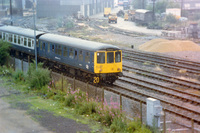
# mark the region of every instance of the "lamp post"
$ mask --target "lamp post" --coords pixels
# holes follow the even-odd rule
[[[152,0],[153,2],[153,22],[155,19],[155,1],[157,0]]]
[[[33,3],[34,1],[33,6],[33,14],[34,28],[34,41],[35,53],[35,57],[36,67],[36,71],[37,69],[37,52],[36,39],[36,31],[35,18],[35,10],[36,4],[34,0]]]
[[[10,11],[11,21],[11,25],[13,25],[12,14],[12,0],[10,0]]]

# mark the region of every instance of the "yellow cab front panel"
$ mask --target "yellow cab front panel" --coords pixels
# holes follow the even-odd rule
[[[120,50],[116,50],[118,51],[101,51],[95,52],[94,61],[94,72],[97,74],[114,73],[118,73],[122,72],[122,51]]]

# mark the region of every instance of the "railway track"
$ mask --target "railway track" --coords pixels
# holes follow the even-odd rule
[[[192,81],[181,79],[174,76],[169,75],[160,73],[158,72],[154,72],[149,70],[139,69],[141,68],[130,66],[132,67],[125,65],[123,65],[123,71],[135,73],[139,75],[145,76],[146,77],[155,79],[166,82],[174,84],[185,87],[194,89],[195,90],[200,91],[200,83]]]
[[[131,52],[126,52],[128,50],[124,50],[126,51],[123,53],[123,58],[126,60],[128,60],[140,62],[150,62],[152,64],[156,64],[163,67],[170,69],[173,69],[178,70],[185,69],[188,73],[197,74],[195,75],[200,75],[200,63],[197,62],[196,64],[192,60],[191,62],[186,60],[174,58],[169,57],[169,60],[166,56],[150,54],[146,52],[142,52],[134,50]],[[176,61],[173,61],[174,60]]]
[[[123,84],[119,83],[121,84],[116,84],[112,87],[108,87],[105,89],[121,95],[128,98],[140,102],[138,101],[142,101],[145,105],[146,103],[146,98],[152,97],[153,98],[157,99],[161,101],[163,106],[168,113],[171,113],[187,119],[189,120],[193,119],[195,123],[200,124],[200,112],[193,109],[191,109],[187,107],[183,106],[183,103],[175,103],[173,99],[167,100],[161,96],[159,95],[157,95],[151,92],[145,92],[141,90],[136,88],[132,89],[128,89],[127,84]]]
[[[139,78],[142,76],[137,76],[133,77],[126,75],[124,75],[123,78],[124,79],[120,78],[120,81],[126,83],[134,85],[150,90],[155,93],[160,93],[160,95],[162,95],[178,99],[183,101],[184,102],[188,102],[193,104],[197,106],[199,106],[200,104],[200,96],[195,94],[193,94],[179,90],[169,87],[166,86],[161,84],[162,83],[156,83],[152,81],[154,80],[143,79]]]

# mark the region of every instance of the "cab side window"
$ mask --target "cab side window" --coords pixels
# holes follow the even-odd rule
[[[97,55],[97,63],[105,63],[105,52],[98,52]]]
[[[117,62],[121,62],[121,52],[115,52],[115,60],[116,64]]]
[[[2,39],[2,32],[0,32],[0,39]]]

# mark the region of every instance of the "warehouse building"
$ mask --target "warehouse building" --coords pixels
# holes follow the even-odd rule
[[[113,8],[114,6],[114,0],[37,0],[37,17],[41,18],[42,17],[52,17],[68,15],[75,15],[79,13],[86,17],[89,16],[102,12],[103,12],[104,7],[109,7]]]

